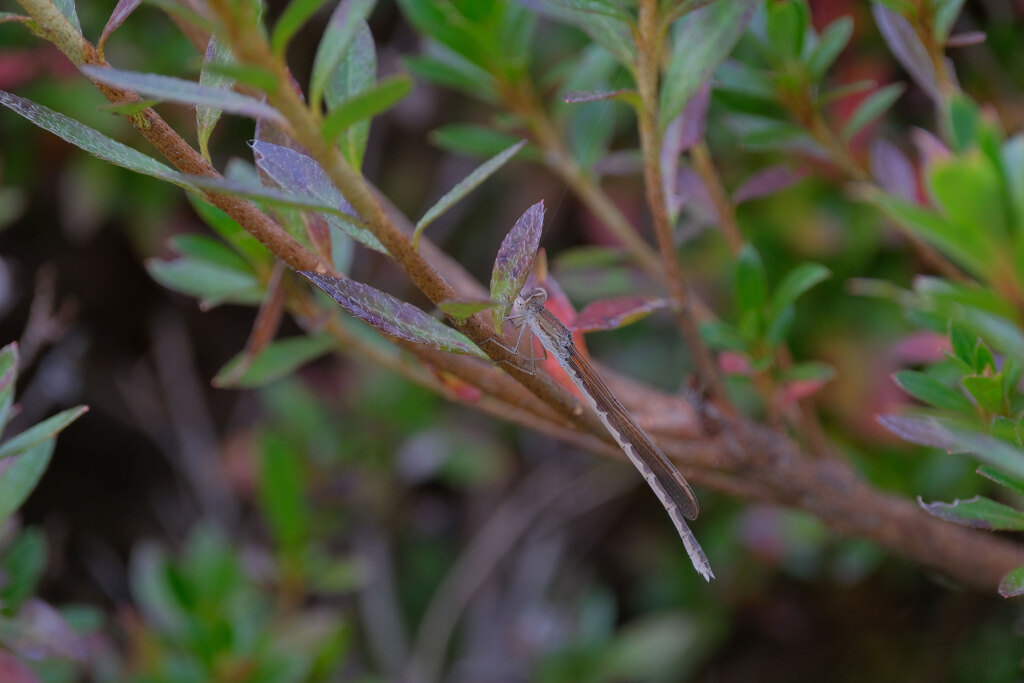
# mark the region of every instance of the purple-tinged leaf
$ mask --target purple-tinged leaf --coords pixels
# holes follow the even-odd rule
[[[765,169],[756,173],[750,177],[734,192],[732,197],[733,201],[737,205],[750,200],[769,196],[779,192],[797,183],[809,175],[809,170],[805,168],[795,169],[786,164],[779,164]]]
[[[367,285],[348,279],[336,278],[309,271],[300,271],[300,275],[304,276],[328,294],[346,310],[371,326],[390,336],[445,351],[484,358],[488,358],[478,347],[462,334],[428,315],[418,308]]]
[[[642,158],[638,150],[621,150],[609,153],[595,164],[591,170],[599,176],[631,176],[641,173],[643,168]]]
[[[298,368],[330,351],[335,345],[334,339],[328,333],[319,335],[294,337],[276,340],[268,344],[254,356],[250,356],[247,351],[237,355],[223,367],[212,381],[213,386],[220,388],[230,387],[247,388],[262,386],[293,373]]]
[[[464,322],[474,314],[487,309],[495,305],[491,300],[477,300],[449,299],[439,303],[438,308],[447,315],[458,322]]]
[[[707,225],[716,223],[718,219],[716,210],[706,186],[700,175],[687,165],[680,164],[677,177],[676,190],[670,197],[670,206],[677,214],[680,207],[685,207],[690,215],[701,224]]]
[[[906,441],[920,445],[941,449],[951,453],[961,451],[960,447],[954,434],[943,426],[934,418],[927,416],[917,416],[885,415],[876,417],[879,424],[894,435]]]
[[[717,2],[689,13],[676,24],[678,30],[673,30],[672,52],[660,96],[661,126],[665,126],[678,115],[701,86],[710,79],[715,70],[729,55],[743,33],[759,2],[755,0],[734,0],[730,2]]]
[[[920,159],[922,168],[927,169],[931,168],[936,162],[946,159],[951,155],[949,148],[937,137],[929,131],[916,127],[911,129],[911,138],[918,151],[918,156]]]
[[[326,205],[337,207],[337,211],[348,216],[351,220],[335,214],[325,215],[329,224],[339,229],[366,246],[382,253],[386,253],[386,249],[369,230],[355,223],[359,220],[351,206],[332,183],[324,170],[313,158],[288,148],[257,140],[252,145],[257,167],[283,189],[291,193],[312,198]]]
[[[135,10],[141,4],[141,0],[119,0],[108,20],[103,30],[100,38],[96,46],[100,56],[103,56],[106,43],[110,36]]]
[[[877,1],[871,5],[873,15],[880,32],[892,53],[917,84],[937,103],[941,100],[935,69],[926,47],[922,44],[908,20]]]
[[[966,47],[984,43],[987,37],[985,33],[981,31],[970,31],[959,34],[950,36],[946,43],[946,48]]]
[[[1024,530],[1024,513],[1004,504],[978,496],[965,500],[956,500],[952,503],[935,502],[927,504],[918,496],[919,505],[928,513],[942,519],[975,529],[992,530],[1019,531]]]
[[[668,124],[664,133],[660,157],[664,190],[669,214],[673,221],[677,218],[680,205],[675,196],[678,173],[679,156],[699,141],[704,135],[707,112],[710,100],[710,82],[705,82],[697,91],[680,114]]]
[[[998,589],[1000,595],[1005,598],[1009,598],[1018,597],[1024,594],[1024,566],[1015,569],[1006,574],[1000,582]]]
[[[879,137],[872,142],[870,150],[870,166],[872,174],[879,186],[889,193],[910,201],[917,201],[917,184],[916,169],[904,153],[897,147],[883,138]]]
[[[59,658],[75,661],[84,661],[88,655],[88,647],[84,636],[76,632],[57,609],[39,599],[33,598],[25,603],[8,626],[12,631],[9,639],[5,638],[5,645],[24,658],[37,661],[47,659]]]
[[[520,141],[496,155],[479,166],[451,189],[426,211],[424,215],[416,225],[413,237],[413,248],[418,249],[419,239],[426,227],[482,183],[504,165],[527,143],[526,139]]]
[[[622,89],[611,91],[573,91],[567,92],[562,95],[563,102],[568,103],[581,103],[612,100],[618,100],[634,106],[639,105],[639,98],[635,90],[631,89]]]
[[[491,300],[497,303],[493,311],[495,330],[500,332],[503,321],[514,299],[520,292],[526,281],[537,253],[543,225],[544,203],[542,201],[533,205],[520,217],[504,239],[500,247],[494,264],[490,285]]]
[[[634,295],[595,301],[588,305],[575,316],[571,326],[574,332],[587,332],[617,329],[641,320],[657,310],[668,307],[671,302],[667,299],[641,295]]]
[[[286,125],[286,120],[277,110],[265,103],[250,97],[228,90],[203,86],[196,82],[158,74],[133,72],[85,65],[79,70],[92,80],[117,88],[132,90],[144,96],[190,105],[217,108],[223,111],[253,118],[266,118],[282,125]]]

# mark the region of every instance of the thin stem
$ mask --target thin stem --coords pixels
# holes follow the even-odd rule
[[[658,0],[642,0],[639,7],[638,22],[636,34],[637,54],[635,69],[641,106],[637,114],[643,160],[646,197],[669,289],[677,304],[676,317],[685,341],[693,357],[698,376],[713,400],[725,410],[731,412],[726,391],[715,361],[700,335],[693,311],[689,289],[680,267],[667,210],[660,161],[662,137],[658,122],[658,83],[663,32],[659,29]]]
[[[719,224],[728,245],[733,255],[738,254],[744,242],[743,238],[736,220],[734,207],[718,172],[705,141],[701,140],[691,148],[690,155],[694,169],[704,182],[719,219]]]

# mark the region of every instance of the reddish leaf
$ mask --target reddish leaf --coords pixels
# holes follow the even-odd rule
[[[986,40],[986,33],[979,31],[971,31],[960,34],[950,36],[946,42],[946,47],[965,47],[975,45],[982,43]]]
[[[501,330],[503,319],[507,314],[512,302],[522,289],[528,276],[537,253],[543,225],[544,203],[542,201],[533,205],[518,219],[501,244],[494,265],[490,286],[491,299],[497,303],[493,311],[496,332]]]
[[[907,336],[897,343],[892,352],[894,359],[901,364],[910,365],[922,365],[942,361],[945,357],[945,352],[951,350],[951,345],[948,336],[934,332],[924,331]]]
[[[779,164],[763,170],[749,177],[733,194],[733,200],[736,205],[743,202],[772,195],[797,183],[809,174],[809,170],[803,168],[794,170],[785,164]]]
[[[428,315],[418,308],[367,285],[348,279],[336,278],[309,271],[300,271],[300,275],[304,276],[332,297],[347,311],[373,327],[391,336],[415,343],[422,344],[445,351],[487,358],[480,349],[462,334]]]
[[[479,400],[483,394],[481,390],[458,377],[446,371],[440,370],[431,366],[427,366],[434,375],[448,390],[452,392],[457,400],[471,404]]]
[[[746,355],[732,351],[723,351],[718,354],[718,363],[724,373],[731,375],[736,375],[749,376],[753,374],[753,370],[750,364],[749,359]]]
[[[634,295],[595,301],[584,308],[574,319],[572,328],[577,331],[586,332],[616,329],[633,323],[646,317],[656,310],[667,307],[670,302],[666,299],[640,295]]]
[[[803,399],[812,395],[821,389],[828,381],[824,379],[808,379],[806,380],[796,380],[786,383],[783,389],[782,394],[780,399],[782,406],[789,406]]]
[[[0,681],[7,683],[42,683],[41,679],[37,677],[31,669],[20,661],[11,653],[0,649]]]

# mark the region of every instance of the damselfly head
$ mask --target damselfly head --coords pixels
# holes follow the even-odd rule
[[[548,296],[546,290],[540,287],[536,287],[525,300],[526,305],[538,308],[546,302]]]

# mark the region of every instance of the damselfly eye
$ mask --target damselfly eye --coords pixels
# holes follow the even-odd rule
[[[547,297],[547,291],[540,287],[534,289],[529,298],[531,301],[535,300],[542,304],[546,301]]]

